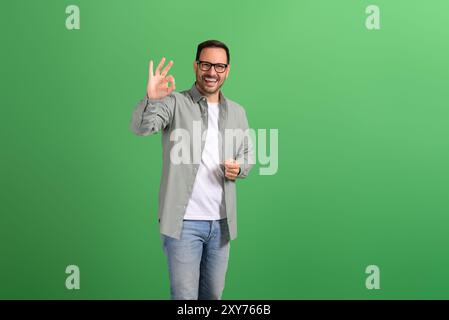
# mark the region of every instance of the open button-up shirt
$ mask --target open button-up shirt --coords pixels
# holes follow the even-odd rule
[[[187,205],[191,195],[205,142],[203,138],[208,125],[208,111],[207,100],[194,85],[190,89],[179,93],[175,92],[161,99],[153,99],[146,97],[140,101],[133,111],[130,127],[136,135],[148,136],[162,131],[163,167],[159,195],[158,217],[160,233],[179,239],[183,224],[183,220]],[[219,157],[222,170],[224,197],[228,227],[231,241],[237,237],[237,219],[236,188],[235,181],[225,178],[224,173],[224,160],[235,159],[240,165],[240,172],[237,178],[245,178],[255,162],[253,151],[253,146],[245,110],[238,104],[228,99],[220,91],[218,124],[219,134]]]

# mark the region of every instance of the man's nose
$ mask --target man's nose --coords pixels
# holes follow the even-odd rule
[[[210,66],[212,67],[205,73],[209,76],[216,76],[217,74],[215,70],[214,66]]]

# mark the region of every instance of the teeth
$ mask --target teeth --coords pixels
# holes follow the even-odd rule
[[[211,78],[205,77],[205,80],[208,81],[212,81],[216,82],[217,80],[213,78]]]

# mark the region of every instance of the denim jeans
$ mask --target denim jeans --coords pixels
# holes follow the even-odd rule
[[[220,300],[224,287],[230,248],[230,242],[227,219],[210,221],[204,220],[184,220],[181,236],[180,240],[161,234],[162,246],[168,262],[171,299],[176,300]]]

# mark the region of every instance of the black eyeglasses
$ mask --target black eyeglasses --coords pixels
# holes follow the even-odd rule
[[[228,64],[216,63],[218,64],[213,64],[209,62],[201,61],[197,61],[197,63],[202,71],[206,71],[210,70],[212,66],[213,66],[216,72],[219,73],[223,73],[226,69],[228,66]]]

